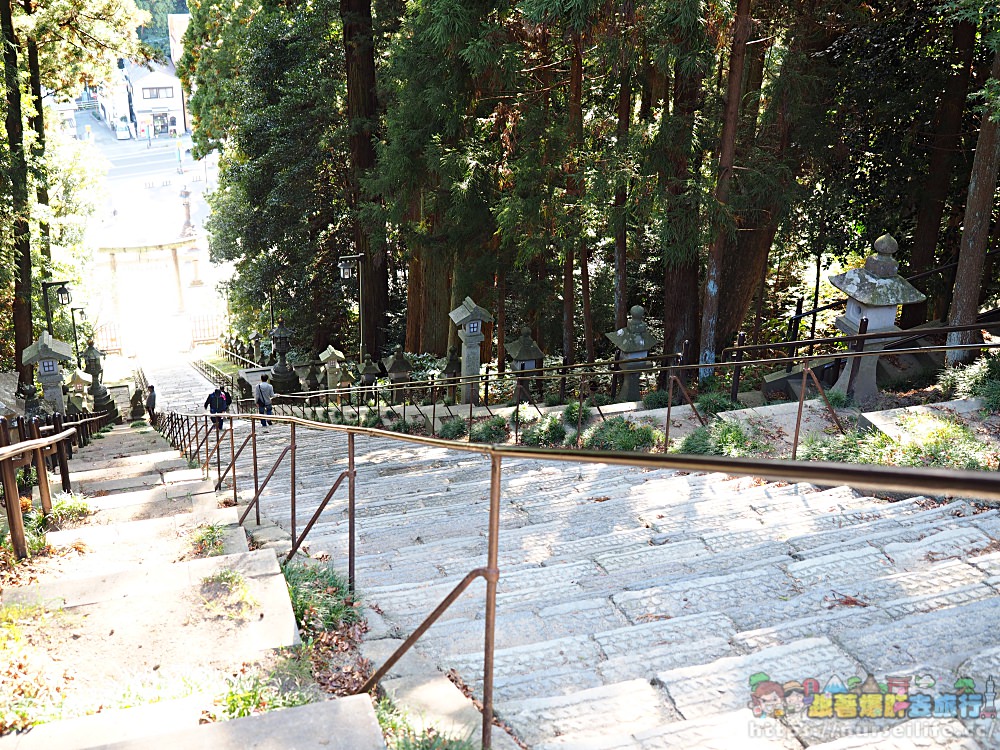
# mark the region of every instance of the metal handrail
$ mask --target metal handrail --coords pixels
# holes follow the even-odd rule
[[[235,364],[245,363],[248,367],[256,368],[264,366],[244,357],[221,345],[218,348],[221,353],[228,358]]]
[[[256,462],[256,422],[266,420],[274,424],[288,424],[294,435],[295,426],[346,434],[348,443],[348,466],[320,506],[324,507],[344,478],[348,478],[349,548],[349,581],[352,592],[355,585],[355,438],[359,435],[386,439],[423,446],[489,456],[491,464],[487,565],[468,572],[464,578],[357,692],[368,691],[459,596],[474,579],[481,576],[488,581],[485,608],[482,748],[490,749],[493,713],[493,667],[495,639],[501,473],[503,460],[513,458],[578,463],[594,463],[691,472],[706,472],[759,477],[772,481],[809,482],[824,485],[844,484],[870,490],[960,495],[1000,502],[1000,474],[962,470],[921,469],[768,459],[719,457],[698,455],[617,453],[606,451],[553,449],[500,445],[479,445],[390,432],[371,428],[327,424],[292,416],[245,414],[238,417],[228,416],[232,441],[234,419],[250,420],[253,441],[255,502],[261,493]],[[203,414],[170,413],[160,424],[173,443],[189,450],[190,422],[205,419]],[[295,453],[293,436],[290,484],[295,487]],[[850,352],[844,356],[861,357],[874,355],[878,352]],[[976,348],[968,346],[934,347],[943,350]],[[237,475],[233,456],[234,496]],[[294,497],[292,501],[293,529],[295,525]],[[316,521],[318,510],[306,530]],[[743,366],[753,362],[728,363]]]

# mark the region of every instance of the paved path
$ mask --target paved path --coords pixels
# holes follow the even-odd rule
[[[645,750],[656,748],[1000,748],[1000,728],[991,720],[947,718],[978,713],[987,678],[1000,676],[1000,517],[961,500],[938,503],[920,497],[890,504],[844,488],[825,489],[714,475],[514,460],[503,463],[495,697],[496,712],[531,749],[594,748]],[[363,437],[358,440],[358,584],[374,626],[368,648],[373,657],[385,655],[422,620],[468,570],[485,563],[489,465],[481,456]],[[482,694],[483,585],[476,582],[418,642],[419,656],[441,672],[453,669],[476,694]],[[339,433],[297,429],[297,526],[302,528],[346,464],[346,439]],[[337,567],[346,569],[346,492],[339,491],[309,536],[311,554],[328,554]],[[284,459],[261,498],[264,515],[289,528],[289,459]],[[750,683],[767,682],[758,692],[788,691],[787,707],[779,718],[753,716]],[[287,429],[277,425],[257,440],[258,459],[266,472],[289,441]],[[193,392],[196,373],[147,368],[147,375],[168,393]],[[382,685],[405,693],[414,675],[402,662]],[[973,695],[958,703],[953,685],[960,676],[974,680]],[[248,461],[237,472],[241,492],[252,485]],[[810,697],[811,708],[802,708],[804,694],[813,684],[827,691]],[[940,718],[909,718],[930,707],[934,699]],[[875,697],[878,685],[900,687],[898,694]],[[237,446],[250,428],[236,421]],[[837,693],[842,682],[865,694]]]

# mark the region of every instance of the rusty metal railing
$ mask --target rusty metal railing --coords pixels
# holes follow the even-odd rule
[[[491,463],[486,566],[471,569],[393,654],[371,676],[357,692],[368,692],[478,577],[486,580],[482,748],[490,748],[493,717],[493,679],[497,585],[500,575],[498,559],[502,464],[504,459],[524,459],[581,463],[594,463],[695,472],[716,472],[788,482],[809,482],[822,485],[841,485],[881,491],[958,495],[1000,502],[1000,474],[988,472],[845,465],[826,462],[806,462],[651,453],[643,454],[462,443],[360,427],[328,424],[291,416],[246,414],[238,416],[222,415],[228,421],[231,462],[224,475],[219,465],[218,484],[231,472],[234,498],[238,498],[236,463],[248,441],[236,452],[234,423],[238,420],[249,421],[254,495],[241,517],[241,524],[253,508],[260,524],[260,497],[282,461],[289,456],[291,550],[285,560],[292,557],[346,478],[348,487],[348,564],[350,589],[355,590],[357,456],[355,442],[358,435],[488,456]],[[296,476],[296,428],[344,433],[347,439],[347,469],[341,472],[299,535],[295,494]],[[200,457],[203,446],[208,457],[221,455],[221,435],[214,453],[208,453],[208,417],[202,414],[170,413],[161,419],[159,428],[174,446],[191,458]],[[291,438],[261,484],[257,455],[257,422],[262,420],[289,427]],[[674,366],[668,370],[670,387],[676,382],[683,386]],[[879,352],[844,353],[846,357],[878,356]],[[803,385],[811,372],[807,356],[803,374]],[[963,345],[934,348],[946,350],[977,348]],[[721,363],[715,366],[734,366],[738,363]],[[207,437],[200,438],[202,425]],[[740,365],[757,364],[743,361]]]

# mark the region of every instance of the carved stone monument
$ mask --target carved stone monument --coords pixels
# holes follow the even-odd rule
[[[103,376],[103,367],[100,361],[104,353],[94,347],[94,342],[91,338],[88,342],[88,347],[82,354],[85,365],[85,371],[92,377],[92,383],[88,391],[92,395],[95,412],[109,412],[112,420],[117,422],[119,417],[118,411],[113,399],[102,382]]]
[[[544,356],[537,344],[531,337],[529,327],[525,326],[521,330],[520,337],[511,343],[506,344],[505,349],[512,362],[512,370],[519,372],[536,368]],[[529,398],[529,387],[527,377],[518,376],[515,395],[518,404]]]

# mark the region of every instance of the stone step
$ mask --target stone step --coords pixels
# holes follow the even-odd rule
[[[248,551],[246,535],[236,522],[235,508],[216,508],[206,511],[179,513],[175,515],[120,523],[92,524],[46,533],[48,545],[65,552],[55,559],[38,578],[39,582],[58,580],[70,581],[100,575],[107,575],[126,568],[160,565],[194,557],[194,538],[205,525],[221,526],[225,534],[221,554],[233,554]]]
[[[579,691],[569,695],[549,696],[508,702],[497,714],[516,727],[518,736],[531,747],[559,735],[572,735],[588,741],[595,741],[608,731],[627,726],[634,732],[650,729],[681,718],[665,695],[646,680],[633,680]]]
[[[245,662],[252,662],[270,650],[299,644],[299,637],[285,582],[272,551],[259,551],[128,569],[84,579],[64,580],[3,590],[3,605],[39,606],[54,614],[33,630],[33,644],[42,650],[49,640],[75,639],[74,681],[63,690],[75,713],[89,711],[97,704],[111,705],[132,683],[147,680],[187,679],[206,670],[217,675],[228,674]],[[246,588],[229,597],[209,580],[218,574],[233,575]],[[114,655],[124,650],[129,652],[133,663],[140,664],[134,673],[123,674]]]
[[[826,638],[808,638],[783,645],[766,648],[750,654],[725,657],[712,662],[663,671],[656,678],[669,695],[680,714],[686,719],[707,718],[721,711],[735,711],[747,706],[750,696],[748,678],[755,673],[764,672],[773,680],[781,682],[833,674],[853,675],[865,672],[853,651],[849,653]]]
[[[208,724],[175,732],[162,738],[162,747],[185,748],[211,748],[215,750],[246,750],[250,748],[286,748],[293,747],[297,750],[384,750],[385,746],[370,698],[364,694],[274,711],[255,716]],[[149,746],[144,740],[138,739],[109,745],[106,750],[146,750]]]

